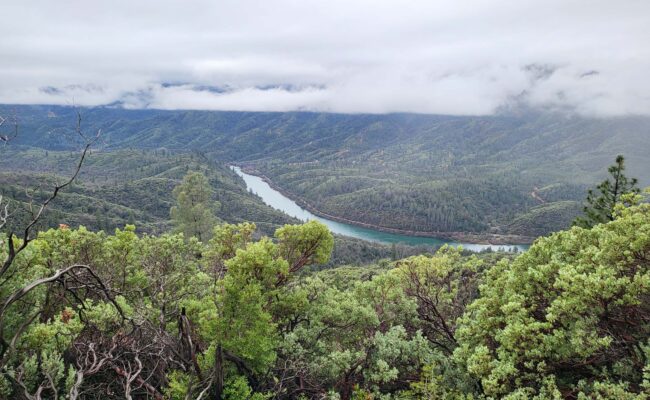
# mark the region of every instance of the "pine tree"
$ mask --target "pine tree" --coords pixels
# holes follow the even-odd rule
[[[624,175],[625,168],[623,155],[618,155],[615,160],[615,164],[609,167],[608,171],[611,177],[600,183],[595,190],[589,190],[586,201],[587,205],[583,208],[584,216],[576,218],[572,224],[586,228],[590,228],[598,224],[608,222],[614,220],[614,206],[621,200],[621,196],[628,193],[640,193],[637,184],[637,179],[634,178],[630,179]]]
[[[176,200],[176,205],[171,208],[170,212],[176,231],[184,233],[186,238],[195,237],[200,241],[204,242],[210,239],[213,228],[218,221],[214,214],[219,207],[219,203],[212,200],[213,190],[210,185],[207,178],[201,172],[189,172],[183,179],[182,183],[177,186],[173,191],[173,195]]]

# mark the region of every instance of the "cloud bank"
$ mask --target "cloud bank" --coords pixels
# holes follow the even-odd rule
[[[591,116],[650,115],[650,3],[646,0],[539,0],[395,1],[373,0],[256,1],[252,0],[132,1],[43,1],[22,0],[3,4],[3,22],[0,26],[0,103],[39,104],[115,105],[138,108],[279,111],[302,110],[353,113],[410,112],[467,115],[491,114],[506,107],[527,107],[568,110]]]

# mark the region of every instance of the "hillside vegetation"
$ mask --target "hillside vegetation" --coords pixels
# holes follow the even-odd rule
[[[650,119],[643,117],[593,119],[557,114],[528,114],[478,117],[460,117],[402,114],[384,115],[352,115],[305,113],[265,113],[129,110],[105,108],[83,110],[88,129],[101,128],[106,132],[104,150],[131,148],[196,150],[218,163],[235,162],[271,179],[275,184],[316,210],[339,217],[383,227],[412,231],[441,232],[513,233],[532,237],[566,227],[575,216],[587,188],[602,178],[606,167],[617,154],[626,154],[629,175],[639,178],[642,185],[650,184],[650,159],[646,156],[650,143]],[[51,149],[65,149],[70,143],[64,132],[74,118],[73,109],[58,107],[29,107],[5,107],[2,111],[14,110],[20,116],[23,133],[20,144]]]
[[[650,395],[650,347],[650,204],[626,206],[618,204],[614,221],[588,229],[577,227],[540,239],[523,255],[487,254],[467,256],[446,246],[433,255],[422,255],[363,268],[344,267],[311,273],[306,267],[327,262],[334,242],[326,227],[318,222],[280,227],[271,238],[253,239],[254,224],[217,225],[210,240],[203,243],[179,234],[137,235],[132,225],[112,234],[62,227],[42,232],[22,251],[12,256],[7,235],[0,236],[0,260],[10,260],[2,271],[0,326],[0,392],[3,398],[30,399],[38,398],[103,399],[143,398],[166,399],[381,399],[643,399]],[[628,196],[626,204],[638,203]]]
[[[436,250],[379,246],[335,237],[317,220],[296,226],[248,192],[240,178],[211,155],[188,150],[101,148],[91,154],[11,144],[2,148],[2,195],[0,211],[0,399],[141,399],[302,400],[445,399],[449,400],[532,399],[646,399],[650,394],[650,204],[627,173],[622,155],[607,169],[608,177],[589,193],[584,216],[575,226],[537,239],[526,253],[468,253],[446,246]],[[531,199],[541,202],[509,222],[510,230],[557,229],[559,216],[569,217],[576,202],[562,199],[569,189],[560,182],[534,185]],[[109,233],[99,228],[137,218],[145,222],[143,230],[130,223]],[[31,202],[52,208],[42,219],[28,210]],[[380,257],[385,259],[363,266],[345,265],[354,258],[363,262]],[[275,164],[272,159],[249,164],[249,168]],[[92,231],[81,225],[86,219],[96,225]],[[267,226],[259,227],[248,218],[258,218]],[[72,174],[70,160],[81,160]],[[51,181],[60,177],[53,191]]]
[[[176,154],[163,150],[118,150],[109,152],[99,151],[89,155],[79,176],[72,187],[62,194],[40,226],[49,228],[63,223],[73,227],[83,225],[90,229],[110,232],[127,224],[137,224],[140,232],[158,234],[168,231],[170,227],[170,209],[173,203],[172,191],[188,171],[201,171],[207,176],[214,191],[214,199],[218,204],[215,210],[217,217],[224,221],[235,223],[246,221],[256,222],[262,232],[271,233],[279,226],[296,220],[266,205],[258,198],[247,192],[241,179],[229,169],[208,160],[204,156],[188,153]],[[50,151],[33,148],[13,148],[0,149],[0,186],[4,195],[25,203],[29,201],[28,195],[38,199],[49,191],[58,176],[66,176],[74,166],[77,154],[64,151]]]
[[[138,233],[161,234],[171,230],[170,210],[174,203],[172,192],[188,171],[199,171],[206,175],[214,193],[213,198],[217,205],[213,211],[218,221],[231,223],[252,222],[256,224],[256,235],[271,234],[283,224],[300,222],[264,204],[260,198],[248,192],[243,181],[231,170],[196,153],[175,153],[165,150],[126,150],[96,151],[88,156],[78,178],[71,187],[61,193],[37,225],[39,229],[55,228],[62,224],[75,228],[82,226],[92,231],[113,232],[129,223],[137,226]],[[54,183],[70,173],[78,156],[74,152],[45,150],[25,146],[21,147],[0,147],[0,195],[12,200],[13,218],[8,228],[17,228],[29,218],[29,201],[37,202],[50,193]],[[343,264],[365,264],[383,259],[433,252],[434,248],[399,245],[394,247],[336,235],[332,259],[320,268]]]

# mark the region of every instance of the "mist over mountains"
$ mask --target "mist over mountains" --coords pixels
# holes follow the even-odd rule
[[[335,400],[650,399],[650,0],[570,0],[218,0],[19,0],[2,2],[0,82],[0,399],[140,400]]]
[[[100,2],[90,7],[80,7],[73,1],[46,3],[28,0],[8,4],[3,13],[10,16],[0,28],[4,40],[0,44],[3,59],[0,103],[97,106],[118,104],[127,108],[366,113],[412,112],[429,114],[490,115],[514,103],[539,110],[570,111],[585,116],[649,115],[650,106],[648,78],[650,55],[647,44],[650,9],[646,1],[627,0],[624,7],[606,0],[508,2],[504,1],[412,1],[405,7],[389,1],[313,1],[305,4],[284,0],[264,4],[254,1],[220,2],[198,0],[191,8],[174,1],[141,1],[135,10],[131,1]]]

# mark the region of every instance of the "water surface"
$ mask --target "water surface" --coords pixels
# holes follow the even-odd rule
[[[360,239],[387,244],[400,243],[411,245],[439,246],[445,244],[462,247],[469,250],[480,251],[491,247],[494,250],[502,249],[510,251],[525,251],[529,245],[490,245],[465,243],[439,238],[405,235],[390,233],[339,222],[315,215],[301,207],[295,202],[273,188],[261,178],[256,176],[245,173],[238,166],[231,166],[233,170],[244,179],[248,189],[262,198],[266,204],[291,216],[303,221],[316,220],[322,222],[334,233]]]

